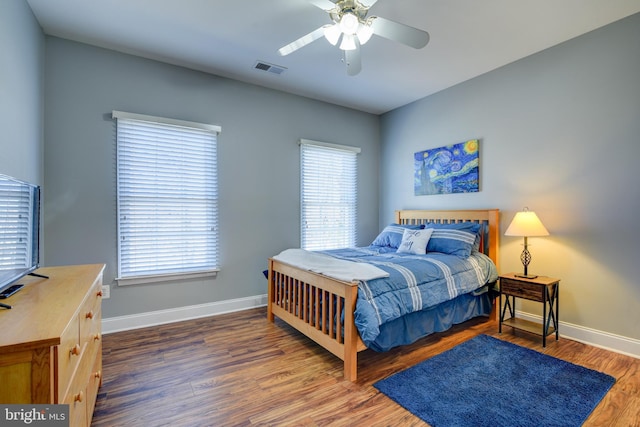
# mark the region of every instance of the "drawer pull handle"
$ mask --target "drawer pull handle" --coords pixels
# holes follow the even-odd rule
[[[101,371],[98,371],[94,373],[94,378],[99,379],[101,376]]]
[[[88,311],[90,312],[86,313],[86,318],[89,319],[93,319],[94,316],[93,311]]]
[[[100,340],[100,336],[99,334],[95,334],[94,337],[94,341],[98,341]]]
[[[95,294],[99,297],[102,297],[103,295],[103,294],[102,290],[99,291]]]
[[[70,350],[70,354],[73,355],[77,356],[80,355],[81,349],[80,345],[79,344],[75,344],[73,348]]]
[[[84,395],[83,391],[80,391],[80,392],[74,395],[73,400],[75,402],[82,402],[84,399]]]

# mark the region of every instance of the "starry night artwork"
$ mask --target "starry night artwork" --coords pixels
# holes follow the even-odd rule
[[[414,156],[414,187],[415,195],[426,195],[460,193],[479,192],[479,140],[469,140],[458,144],[417,152]]]

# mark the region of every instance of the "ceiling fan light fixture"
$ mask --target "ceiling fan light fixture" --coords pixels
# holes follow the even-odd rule
[[[363,45],[369,41],[373,34],[373,31],[370,25],[364,24],[360,24],[356,33],[357,36],[359,41],[360,45]]]
[[[343,39],[342,37],[342,42],[340,45],[340,49],[347,51],[351,50],[355,50],[357,48],[356,41],[356,37],[352,34],[344,34]]]
[[[339,23],[341,31],[345,34],[351,35],[356,34],[360,24],[358,17],[351,11],[347,11],[342,16]]]
[[[333,25],[327,26],[324,30],[324,35],[327,40],[330,43],[335,46],[337,44],[342,33],[341,29],[339,24],[335,24]]]
[[[357,75],[362,69],[360,47],[368,42],[374,34],[380,37],[418,49],[423,48],[429,41],[430,36],[427,32],[410,26],[377,16],[368,16],[369,10],[379,0],[306,0],[312,4],[328,13],[331,22],[318,28],[286,45],[279,49],[278,53],[283,56],[288,55],[324,36],[331,45],[339,47],[343,51],[344,61],[347,66],[347,74],[351,76]]]

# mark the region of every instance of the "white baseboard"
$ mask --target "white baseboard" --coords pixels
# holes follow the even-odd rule
[[[266,306],[267,302],[267,294],[255,296],[165,310],[102,319],[102,330],[104,334],[136,329],[187,320],[211,316]],[[625,337],[560,321],[559,336],[640,359],[640,340]],[[516,316],[527,320],[542,323],[542,316],[516,311]]]
[[[156,311],[131,315],[106,318],[102,318],[102,333],[106,334],[123,331],[194,319],[250,309],[253,308],[262,307],[267,305],[267,294],[203,304]]]
[[[640,358],[640,340],[626,337],[601,331],[565,322],[559,322],[559,335],[565,338],[626,355],[636,358]],[[535,322],[542,323],[542,316],[518,311],[516,311],[516,317]]]

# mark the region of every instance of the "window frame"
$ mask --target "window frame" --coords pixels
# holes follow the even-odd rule
[[[128,285],[150,283],[215,276],[219,270],[220,259],[219,252],[219,230],[218,225],[219,215],[218,202],[219,198],[218,185],[218,137],[222,130],[220,126],[119,111],[113,110],[112,117],[116,122],[116,163],[117,243],[117,279],[118,285]],[[134,125],[138,121],[141,128],[145,126],[161,127],[160,132],[180,133],[180,128],[184,128],[186,133],[196,132],[205,138],[210,133],[212,146],[208,148],[208,158],[212,163],[203,175],[208,175],[208,179],[198,176],[208,182],[204,193],[209,193],[206,198],[209,209],[205,211],[206,227],[214,234],[206,239],[209,246],[213,245],[213,254],[209,253],[206,249],[199,252],[206,257],[211,257],[212,262],[207,261],[203,267],[198,269],[187,269],[180,271],[180,267],[176,267],[169,271],[158,270],[139,273],[123,270],[122,260],[123,254],[122,241],[124,233],[122,223],[123,205],[124,192],[121,182],[122,175],[126,169],[122,164],[121,153],[122,148],[120,138],[121,124],[129,123]],[[183,206],[180,201],[189,203],[183,189],[178,198],[173,197],[177,202],[172,207]],[[176,147],[176,142],[167,142],[164,146]],[[184,141],[177,137],[178,144]],[[186,218],[183,213],[177,218]],[[179,232],[184,236],[188,232],[184,231]],[[187,246],[182,243],[183,249]],[[161,170],[167,170],[160,166]]]
[[[325,250],[357,246],[357,217],[358,195],[358,165],[357,156],[361,151],[360,147],[349,146],[305,139],[300,139],[299,143],[300,147],[300,247],[309,250]],[[348,235],[343,235],[327,245],[323,245],[320,240],[313,241],[313,231],[310,232],[308,221],[309,195],[305,193],[314,183],[305,184],[305,173],[311,172],[305,168],[305,149],[312,149],[324,156],[331,157],[336,155],[343,156],[342,162],[348,161],[353,163],[348,171],[335,172],[350,175],[347,177],[333,176],[332,182],[340,181],[345,184],[344,180],[350,178],[346,185],[350,187],[351,194],[343,194],[333,193],[334,201],[336,197],[340,197],[340,202],[335,202],[334,206],[339,209],[339,205],[343,205],[347,199],[349,206],[345,212],[345,219],[348,223],[346,226]],[[324,174],[333,169],[334,164],[328,163],[320,166]],[[325,179],[315,176],[314,179],[323,180]],[[332,220],[336,219],[334,210]],[[334,233],[340,228],[333,228]],[[326,189],[327,180],[323,183]]]

